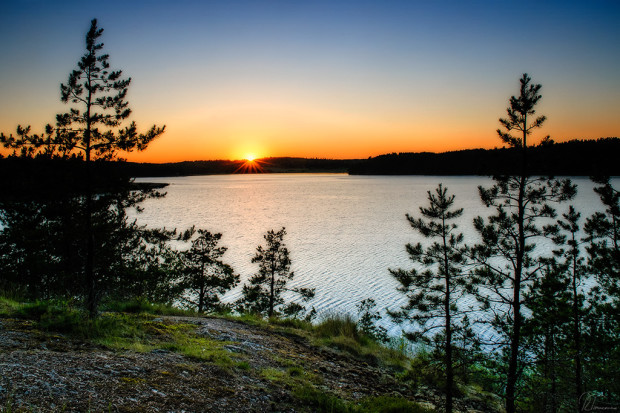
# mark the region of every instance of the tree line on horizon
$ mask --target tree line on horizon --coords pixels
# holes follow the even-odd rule
[[[515,172],[519,154],[513,147],[489,149],[468,149],[438,153],[428,152],[392,153],[364,159],[330,159],[285,157],[263,158],[253,162],[259,167],[249,170],[244,167],[246,160],[218,160],[157,163],[139,163],[115,160],[109,161],[98,161],[97,167],[110,174],[121,174],[133,177],[159,177],[251,173],[347,173],[351,175],[469,175],[490,176],[496,174],[510,174]],[[620,138],[609,137],[592,140],[574,140],[557,143],[550,142],[531,148],[532,174],[537,175],[576,176],[620,176],[620,164],[616,163],[615,154],[620,153]],[[0,156],[0,173],[19,171],[26,173],[34,168],[45,168],[55,160],[40,153],[29,152],[21,153],[14,148],[13,152],[5,157]],[[78,163],[81,158],[75,158]]]
[[[416,153],[394,153],[377,156],[356,163],[349,169],[349,173],[355,175],[477,175],[484,176],[517,174],[520,167],[519,163],[520,155],[517,148],[506,147],[491,149],[469,149],[439,153],[424,152]],[[620,176],[620,165],[617,161],[617,153],[620,153],[620,139],[615,136],[593,140],[574,140],[558,143],[549,140],[529,148],[530,170],[531,175],[550,176]]]
[[[532,147],[530,134],[542,126],[546,118],[535,113],[541,87],[524,74],[520,81],[520,96],[513,96],[497,134],[510,149],[510,171],[495,171],[492,186],[479,188],[480,199],[494,214],[473,221],[481,242],[467,243],[456,223],[462,212],[453,196],[441,185],[428,193],[428,205],[420,208],[421,217],[407,215],[409,225],[427,241],[405,246],[415,268],[389,270],[409,302],[402,308],[388,312],[395,321],[416,327],[405,334],[409,340],[429,345],[428,365],[446,396],[445,409],[451,412],[458,385],[472,379],[504,398],[506,411],[585,411],[593,406],[612,407],[620,404],[620,389],[615,377],[620,368],[620,195],[607,178],[596,178],[596,190],[606,211],[583,218],[572,207],[559,217],[556,209],[573,198],[577,190],[570,180],[539,176],[537,150],[561,146],[546,138]],[[193,227],[183,231],[148,228],[127,217],[129,208],[139,210],[143,200],[165,196],[156,186],[134,184],[126,174],[105,166],[121,150],[142,150],[165,129],[154,126],[141,135],[134,124],[120,124],[131,114],[125,97],[130,79],[124,79],[120,71],[109,71],[108,58],[97,39],[103,34],[94,19],[86,36],[86,52],[61,89],[61,101],[75,105],[42,134],[31,134],[29,128],[18,128],[17,137],[0,134],[0,142],[28,159],[36,158],[42,167],[13,174],[0,194],[0,289],[16,292],[27,298],[77,300],[89,318],[97,318],[101,304],[108,300],[144,299],[155,302],[182,303],[201,312],[228,311],[248,312],[260,315],[311,319],[316,312],[305,304],[314,296],[314,289],[288,287],[294,275],[284,239],[286,229],[267,231],[252,260],[259,268],[243,287],[242,298],[233,305],[221,303],[222,295],[240,283],[240,276],[222,260],[227,248],[218,245],[222,235]],[[361,302],[359,324],[378,340],[386,340],[385,331],[374,324],[379,318],[374,308],[391,304],[370,299]],[[542,238],[556,243],[552,255],[540,256],[535,247]],[[473,326],[483,325],[495,332],[490,339],[481,337]],[[462,297],[473,297],[477,304],[471,308],[462,306]]]

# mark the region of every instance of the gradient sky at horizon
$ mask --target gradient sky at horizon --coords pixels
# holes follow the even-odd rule
[[[30,125],[38,132],[66,107],[60,101],[59,88],[84,52],[84,36],[93,17],[105,31],[102,37],[112,67],[133,78],[128,97],[137,125],[145,130],[153,124],[166,125],[167,132],[142,153],[120,154],[130,160],[157,162],[210,159],[238,159],[247,156],[293,156],[331,158],[364,158],[390,152],[437,151],[502,146],[496,133],[510,96],[518,93],[518,79],[524,71],[544,87],[538,111],[549,119],[534,140],[548,134],[558,141],[620,136],[620,2],[616,1],[389,1],[158,1],[61,1],[23,0],[3,2],[0,8],[0,131],[13,134],[17,124]]]

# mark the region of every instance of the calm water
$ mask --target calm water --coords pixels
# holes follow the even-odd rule
[[[316,296],[312,303],[319,313],[334,312],[356,314],[356,306],[363,298],[374,298],[381,308],[399,308],[404,302],[403,296],[396,290],[397,285],[387,268],[410,268],[412,264],[405,251],[405,244],[419,242],[422,238],[414,233],[405,218],[406,212],[418,217],[419,207],[427,204],[427,190],[433,190],[441,181],[456,197],[457,206],[466,209],[459,225],[467,243],[478,242],[478,237],[473,229],[472,218],[492,212],[483,206],[478,196],[477,185],[491,186],[491,179],[481,177],[391,176],[351,176],[344,174],[266,174],[262,175],[224,175],[164,178],[143,178],[139,181],[168,183],[166,198],[144,202],[144,213],[137,215],[138,222],[154,227],[185,229],[193,226],[223,233],[221,244],[229,248],[223,259],[241,275],[242,283],[257,270],[257,264],[250,263],[256,247],[264,242],[263,235],[268,230],[286,227],[285,241],[290,251],[295,278],[290,284],[316,288]],[[602,209],[589,179],[575,178],[579,191],[573,203],[584,217]],[[240,294],[240,287],[226,295],[225,301],[235,300]],[[399,334],[398,327],[384,320],[391,334]],[[558,206],[558,212],[563,212],[568,206]]]

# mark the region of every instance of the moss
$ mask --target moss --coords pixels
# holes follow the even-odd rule
[[[260,375],[264,378],[274,383],[285,386],[290,389],[295,389],[302,387],[317,385],[321,383],[321,378],[312,372],[306,370],[299,366],[291,366],[284,368],[277,368],[271,367],[265,368],[260,371]]]
[[[430,413],[435,411],[424,407],[415,402],[407,400],[401,397],[385,396],[379,396],[377,397],[372,397],[364,399],[360,404],[357,411],[371,413]]]
[[[97,340],[96,342],[101,345],[114,350],[123,350],[132,351],[140,353],[146,353],[154,350],[159,348],[153,344],[128,338],[111,337],[107,337],[102,339]]]
[[[240,361],[242,362],[238,362],[235,364],[238,369],[247,371],[251,369],[251,365],[246,361]]]
[[[142,378],[128,377],[122,377],[121,376],[120,381],[126,384],[137,385],[137,384],[141,384],[146,382],[146,380]]]
[[[192,331],[196,329],[195,325],[180,323],[167,323],[159,322],[149,321],[144,324],[144,326],[147,333],[157,336],[174,336],[176,333]]]
[[[275,368],[268,367],[270,368],[265,368],[261,370],[260,375],[266,379],[273,382],[287,384],[291,384],[285,371]]]
[[[301,367],[297,366],[291,366],[293,367],[289,367],[287,370],[288,375],[292,377],[300,377],[304,375],[304,371]]]

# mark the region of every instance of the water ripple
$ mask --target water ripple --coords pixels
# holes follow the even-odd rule
[[[140,223],[153,227],[185,229],[193,225],[223,234],[221,244],[229,248],[224,258],[241,276],[243,282],[257,271],[257,265],[250,263],[256,247],[264,242],[263,235],[267,230],[286,227],[288,235],[284,239],[291,253],[292,267],[296,274],[293,285],[316,288],[316,296],[311,303],[319,313],[356,313],[356,305],[364,298],[374,298],[381,309],[387,308],[396,309],[404,304],[405,298],[396,289],[397,285],[387,268],[412,268],[404,248],[407,243],[425,242],[411,228],[405,217],[406,212],[417,217],[420,206],[427,204],[427,191],[433,190],[440,181],[456,196],[456,204],[466,210],[458,228],[464,233],[466,242],[473,243],[479,240],[471,222],[475,216],[488,214],[489,210],[483,206],[478,197],[478,185],[490,185],[490,179],[479,177],[364,177],[336,174],[272,175],[244,175],[144,178],[138,181],[162,182],[169,183],[166,197],[158,200],[149,200],[144,203],[144,212],[135,216]],[[589,180],[576,177],[581,192],[573,204],[588,217],[599,205]],[[225,295],[225,301],[230,302],[240,297],[241,287]],[[393,334],[399,334],[399,328],[386,319],[382,321]]]

